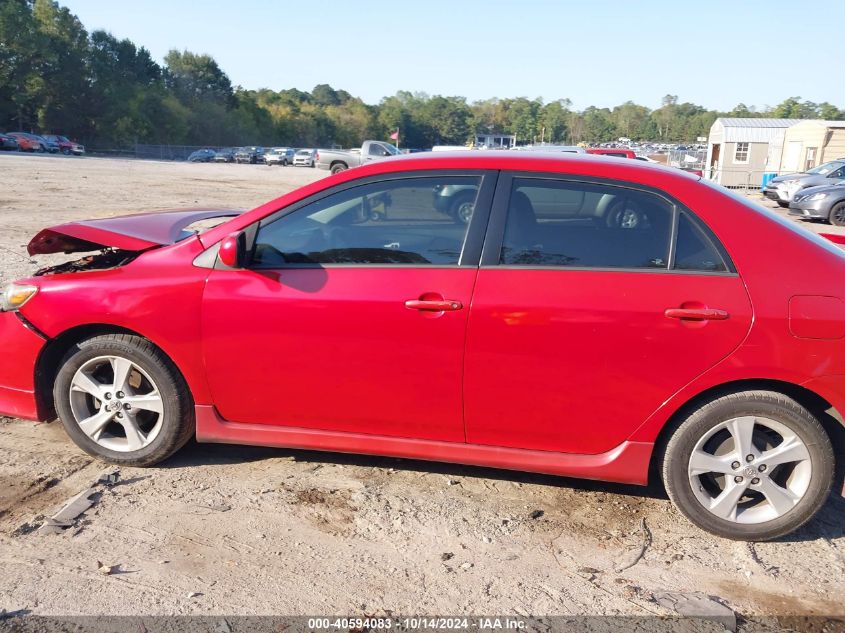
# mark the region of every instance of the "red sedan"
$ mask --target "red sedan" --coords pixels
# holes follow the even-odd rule
[[[830,413],[845,412],[845,258],[837,246],[721,189],[677,170],[599,157],[475,152],[421,155],[382,161],[332,176],[243,214],[221,211],[183,211],[76,222],[45,229],[29,243],[30,253],[100,251],[83,259],[43,270],[5,289],[0,316],[0,413],[42,421],[58,415],[71,438],[89,454],[120,464],[152,465],[170,456],[194,436],[200,441],[304,448],[456,462],[638,484],[660,476],[673,502],[696,525],[728,538],[761,540],[785,535],[810,519],[823,505],[834,481],[834,445],[841,429]],[[464,219],[448,212],[452,201],[471,197]],[[194,223],[221,222],[205,232],[192,230]]]

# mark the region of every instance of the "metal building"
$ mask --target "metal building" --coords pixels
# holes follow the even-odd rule
[[[845,121],[815,120],[804,120],[788,129],[783,140],[783,151],[778,170],[784,172],[804,171],[829,161],[845,157]]]
[[[751,188],[761,186],[764,180],[764,174],[777,172],[780,168],[785,131],[793,125],[803,121],[800,119],[744,118],[718,118],[710,128],[704,176],[728,188]]]

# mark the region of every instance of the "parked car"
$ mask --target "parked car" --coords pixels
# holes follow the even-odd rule
[[[45,147],[47,152],[52,153],[59,153],[61,149],[59,143],[55,140],[40,135],[36,135],[41,141]]]
[[[72,154],[77,156],[85,154],[85,148],[83,145],[71,140],[64,136],[60,135],[43,135],[43,138],[49,142],[54,143],[63,154],[68,155]]]
[[[300,166],[315,167],[316,163],[315,157],[317,150],[315,149],[300,149],[295,153],[293,161],[293,166]]]
[[[349,168],[359,166],[366,163],[402,154],[400,150],[394,145],[382,141],[366,140],[360,149],[348,151],[317,149],[316,162],[318,168],[330,170],[334,175]]]
[[[794,197],[789,207],[789,214],[805,219],[825,220],[836,226],[845,226],[845,181],[840,181],[833,184],[805,188],[799,191]]]
[[[71,439],[91,455],[117,464],[144,466],[161,462],[191,439],[448,461],[636,484],[661,476],[672,502],[697,526],[724,537],[756,541],[783,536],[810,520],[826,502],[843,449],[831,442],[845,410],[845,250],[741,197],[681,172],[634,161],[600,161],[576,156],[502,152],[467,152],[381,161],[310,184],[249,212],[179,211],[80,221],[44,228],[27,245],[30,255],[101,251],[75,262],[55,265],[8,286],[1,296],[0,335],[7,361],[0,364],[0,414],[38,420],[59,416]],[[432,188],[461,185],[477,191],[469,224],[446,222],[433,203]],[[199,235],[186,229],[208,219],[226,220]],[[373,207],[389,209],[391,222],[373,221]]]
[[[20,149],[17,140],[13,136],[6,134],[0,133],[0,150],[7,151],[16,151]]]
[[[587,148],[586,152],[590,154],[631,159],[636,159],[637,157],[634,151],[626,148],[621,148],[615,147],[611,148],[607,147],[599,147],[597,148]]]
[[[47,145],[46,141],[37,135],[21,132],[10,132],[6,135],[12,137],[17,141],[20,151],[39,152],[47,152]]]
[[[780,207],[789,207],[796,193],[806,188],[811,187],[833,184],[845,179],[845,160],[840,159],[828,162],[806,171],[779,176],[772,179],[765,187],[763,192],[766,197],[776,202]]]
[[[227,163],[234,162],[235,158],[236,148],[223,148],[225,149],[218,150],[213,157],[213,161],[219,163]]]
[[[193,152],[188,156],[187,161],[194,163],[206,162],[210,162],[214,159],[216,155],[216,151],[208,148],[203,148],[205,149],[200,149]]]
[[[269,166],[275,165],[286,166],[293,164],[295,153],[294,148],[282,147],[280,148],[273,148],[264,153],[264,162]]]
[[[256,146],[241,147],[236,151],[234,156],[236,164],[244,163],[255,164],[264,160],[264,148]]]

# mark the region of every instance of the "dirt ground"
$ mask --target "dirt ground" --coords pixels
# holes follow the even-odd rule
[[[122,468],[116,485],[97,485],[96,504],[61,534],[43,535],[32,528],[111,468],[90,458],[72,444],[58,423],[37,424],[0,417],[0,610],[47,615],[120,614],[406,614],[669,614],[652,599],[660,591],[699,591],[714,596],[743,616],[812,614],[845,616],[845,499],[832,497],[816,521],[782,541],[752,545],[721,540],[694,528],[675,510],[659,488],[647,489],[450,465],[287,450],[191,444],[158,469]],[[310,169],[0,155],[0,282],[27,275],[48,259],[27,257],[24,245],[41,227],[64,221],[170,207],[251,207],[325,175]],[[118,566],[110,576],[98,571],[99,563]]]

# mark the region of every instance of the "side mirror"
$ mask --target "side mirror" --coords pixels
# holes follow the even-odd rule
[[[243,231],[239,231],[231,234],[224,238],[221,243],[218,251],[218,255],[220,262],[229,268],[237,269],[243,267],[246,253],[246,238]]]

